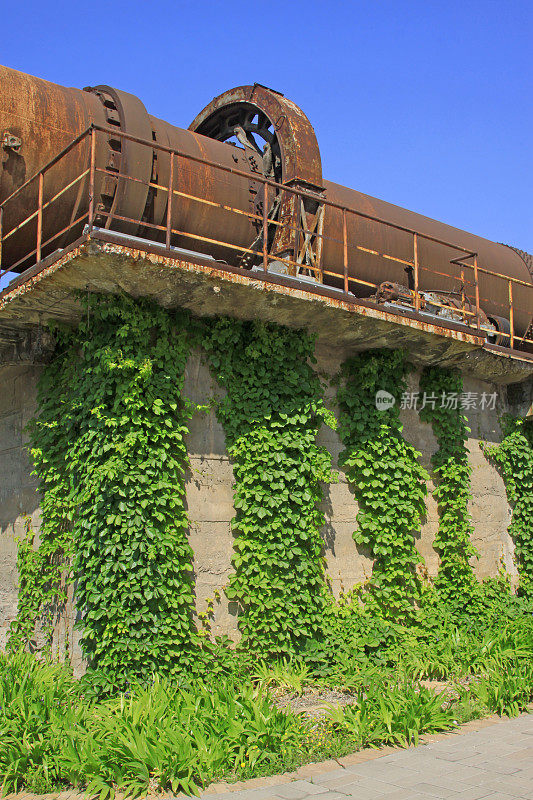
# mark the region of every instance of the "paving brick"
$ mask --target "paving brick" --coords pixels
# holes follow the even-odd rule
[[[219,800],[229,793],[231,793],[231,789],[223,789],[217,792],[209,792],[205,791],[200,794],[203,798],[205,796],[209,798],[209,800]],[[161,798],[156,798],[156,800],[161,800]],[[186,795],[182,795],[182,797],[186,797]],[[235,797],[238,795],[235,793]]]
[[[526,769],[520,769],[520,771],[514,774],[514,777],[518,778],[522,780],[527,780],[531,781],[533,787],[533,758]],[[526,766],[526,762],[516,762],[519,763],[523,763],[524,766]]]
[[[279,796],[288,800],[301,800],[307,796],[323,792],[320,786],[313,785],[311,782],[300,780],[298,780],[284,785],[275,787],[276,792]],[[274,793],[274,786],[271,792]]]
[[[398,750],[394,748],[383,748],[377,749],[373,748],[370,748],[359,751],[363,761],[373,761],[384,758],[388,754],[393,754],[398,752]]]
[[[408,752],[404,750],[396,750],[391,753],[382,757],[381,759],[382,763],[397,763],[404,759],[408,756]],[[344,759],[339,759],[340,763],[344,761]]]
[[[229,796],[233,798],[233,800],[273,800],[274,796],[279,796],[279,786],[275,786],[271,787],[261,788],[256,789],[252,788],[239,791],[235,796],[233,793]],[[295,796],[293,800],[301,800],[299,799],[305,795],[299,794],[297,798]]]
[[[448,776],[453,778],[457,783],[462,784],[467,788],[470,785],[482,785],[493,781],[501,780],[501,774],[493,771],[478,767],[474,767],[465,765],[461,765],[448,771]]]
[[[380,780],[394,784],[400,779],[405,778],[416,778],[421,779],[420,771],[412,770],[406,767],[393,764],[370,763],[348,767],[347,770],[363,777],[379,777]]]
[[[306,778],[311,777],[333,771],[333,769],[338,769],[338,763],[334,761],[331,762],[331,767],[324,768],[323,764],[319,763],[313,763],[305,765],[299,768],[296,772],[298,778]]]
[[[450,771],[462,768],[463,762],[450,762],[436,758],[432,753],[415,752],[408,757],[394,762],[397,766],[407,768],[411,770],[425,774],[436,774],[449,773]]]
[[[314,783],[317,789],[323,788],[343,790],[340,788],[347,784],[354,784],[358,778],[354,774],[345,770],[343,776],[338,776],[322,782],[318,783]]]
[[[292,782],[292,778],[286,778],[283,776],[275,775],[260,779],[264,787],[274,787],[286,784]]]
[[[385,800],[386,796],[382,794],[377,795],[375,791],[371,789],[357,788],[353,794],[342,794],[342,800],[348,800],[348,798],[353,798],[353,800]]]
[[[493,759],[489,761],[483,761],[477,764],[478,768],[497,773],[506,774],[512,774],[520,771],[520,767],[511,766],[505,759]]]
[[[497,792],[486,796],[486,799],[483,800],[521,800],[517,796],[504,793]]]
[[[264,776],[253,779],[249,779],[245,781],[246,788],[263,787],[271,786],[277,783],[276,776]]]
[[[313,778],[313,783],[317,784],[326,783],[331,780],[335,780],[337,778],[342,778],[346,773],[346,769],[337,765],[337,768],[329,771],[323,774],[320,774]]]
[[[293,774],[299,777],[302,770],[311,769],[316,768],[316,772],[320,774],[340,770],[339,762],[333,759],[328,760],[323,762],[318,762],[302,766]]]
[[[333,790],[335,791],[329,791],[320,795],[320,800],[346,800],[347,795],[342,792]],[[363,800],[363,798],[360,799]]]
[[[457,751],[450,752],[441,752],[436,754],[435,757],[441,760],[452,762],[458,762],[467,760],[473,757],[479,753],[479,751],[473,754],[467,752]]]
[[[482,786],[474,786],[465,790],[461,789],[459,796],[460,800],[485,800],[492,791]]]
[[[358,752],[346,756],[338,759],[338,763],[342,765],[343,767],[352,766],[360,763],[364,763],[368,760],[365,755]]]
[[[351,784],[346,784],[342,789],[343,792],[348,794],[352,797],[358,797],[360,792],[370,792],[373,798],[387,800],[390,795],[396,793],[399,787],[387,782],[382,781],[377,778],[362,778],[356,782]]]
[[[297,780],[282,786],[278,787],[279,789],[278,793],[281,797],[294,798],[295,796],[294,792],[298,792],[300,791],[305,792],[305,795],[315,795],[322,794],[328,791],[327,785],[314,784],[313,782],[305,780]]]
[[[489,763],[508,764],[511,766],[522,763],[514,757],[514,752],[506,753],[499,751],[496,749],[488,749],[483,753],[474,757],[466,759],[464,762],[460,762],[465,766],[470,766],[478,768],[483,764]]]
[[[385,796],[384,800],[428,800],[428,795],[417,792],[412,792],[414,791],[410,789],[403,788],[397,789],[392,793]]]
[[[533,786],[531,780],[522,780],[513,776],[505,777],[497,781],[491,781],[485,784],[487,788],[491,788],[493,792],[507,793],[518,798],[525,798],[529,800],[533,797]]]
[[[378,795],[371,789],[357,789],[354,794],[342,794],[342,800],[348,800],[348,798],[353,798],[353,800],[385,800],[385,795],[382,794]]]
[[[438,786],[437,784],[429,783],[421,783],[413,785],[412,789],[430,797],[435,798],[441,798],[444,800],[455,798],[461,798],[461,793],[452,789]]]

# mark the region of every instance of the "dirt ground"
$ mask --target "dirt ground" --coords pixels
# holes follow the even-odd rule
[[[307,687],[300,693],[282,689],[270,689],[269,693],[276,707],[282,710],[290,710],[294,713],[307,718],[318,718],[324,716],[331,707],[336,708],[355,704],[357,700],[355,695],[347,691],[326,689],[318,687]],[[451,695],[457,692],[450,683],[436,680],[420,680],[419,684],[438,693],[448,691]]]

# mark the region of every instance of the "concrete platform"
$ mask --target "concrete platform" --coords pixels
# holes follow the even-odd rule
[[[124,292],[135,297],[149,297],[166,307],[185,307],[200,316],[226,314],[245,319],[260,319],[307,329],[317,334],[319,341],[347,353],[379,347],[405,348],[416,367],[431,364],[458,368],[473,377],[502,384],[522,382],[533,375],[533,355],[492,345],[465,326],[451,322],[445,326],[418,312],[391,313],[371,302],[331,288],[261,271],[244,270],[181,251],[169,255],[163,246],[96,228],[90,235],[86,234],[64,250],[57,252],[16,278],[0,295],[0,364],[36,363],[47,349],[39,329],[51,320],[75,324],[81,314],[77,291],[117,293]]]

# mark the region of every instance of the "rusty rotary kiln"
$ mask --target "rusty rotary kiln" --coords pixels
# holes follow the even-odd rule
[[[45,244],[36,252],[43,258],[81,236],[91,207],[94,226],[153,241],[167,241],[167,245],[208,255],[231,266],[252,270],[262,267],[310,282],[316,281],[373,300],[396,312],[413,305],[414,288],[416,310],[442,322],[474,320],[492,342],[509,346],[510,315],[515,337],[532,339],[532,299],[533,261],[527,253],[473,235],[323,179],[320,152],[314,131],[303,111],[281,94],[258,84],[231,89],[213,100],[185,130],[150,115],[137,97],[111,87],[67,88],[0,66],[0,131],[1,141],[0,200],[2,207],[2,268],[20,272],[35,262],[35,232]],[[47,169],[42,183],[28,180],[78,138],[79,142]],[[515,279],[512,313],[507,278]],[[98,131],[93,141],[82,133],[92,127]],[[474,258],[480,275],[473,275]],[[93,181],[89,186],[91,156]],[[531,350],[522,340],[521,348]]]

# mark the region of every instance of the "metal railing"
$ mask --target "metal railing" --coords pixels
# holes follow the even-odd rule
[[[313,276],[318,284],[340,282],[343,291],[353,300],[357,286],[377,290],[380,285],[349,274],[350,255],[361,253],[399,264],[412,273],[412,288],[408,289],[414,313],[422,311],[424,306],[424,273],[428,272],[459,284],[457,291],[447,293],[459,296],[458,305],[453,307],[432,297],[431,306],[447,311],[448,318],[436,317],[435,325],[453,329],[449,315],[452,309],[460,318],[461,323],[475,334],[486,336],[486,331],[481,331],[484,303],[496,304],[493,298],[480,297],[479,275],[483,274],[506,284],[507,303],[499,303],[501,314],[509,323],[509,332],[499,331],[496,336],[511,348],[533,345],[533,330],[529,329],[521,336],[516,333],[515,320],[518,309],[515,297],[522,292],[526,298],[526,307],[519,310],[530,314],[533,307],[533,283],[507,276],[479,265],[477,253],[453,243],[328,200],[307,191],[278,183],[261,175],[229,167],[116,130],[94,125],[84,131],[46,165],[11,194],[0,206],[0,278],[33,260],[38,263],[53,243],[84,223],[89,234],[94,228],[96,219],[106,218],[105,228],[112,232],[113,223],[132,223],[152,232],[164,243],[165,252],[175,258],[172,242],[175,236],[208,246],[212,245],[256,258],[267,276],[272,262],[281,262],[296,273],[303,270]],[[216,170],[217,176],[226,173],[264,186],[262,215],[183,191],[175,186],[180,158]],[[173,205],[177,198],[217,208],[234,215],[246,217],[261,230],[261,247],[246,247],[173,227]],[[165,225],[127,217],[95,207],[95,187],[100,173],[116,181],[132,181],[167,195]],[[134,142],[170,157],[168,185],[147,181],[97,165],[97,139],[99,135]],[[342,216],[342,239],[324,235],[321,225],[295,224],[294,213],[291,222],[269,219],[269,198],[274,196],[291,197],[303,204],[306,199],[325,208],[336,209]],[[379,226],[402,232],[412,238],[412,258],[406,258],[349,240],[348,219],[350,215]],[[43,240],[44,214],[67,193],[87,180],[86,196],[78,204],[83,211],[62,229]],[[73,151],[89,144],[89,166],[51,197],[45,200],[45,181],[47,174]],[[2,270],[2,255],[7,241],[36,220],[35,247],[27,251],[17,262]],[[21,193],[37,185],[36,209],[8,231],[4,231],[6,209]],[[439,271],[420,261],[420,242],[429,242],[457,255],[448,263],[460,268],[460,274]],[[269,229],[291,233],[294,241],[291,257],[269,252]],[[322,262],[323,243],[337,244],[342,250],[342,272],[328,270]],[[316,253],[309,263],[302,263],[297,252],[311,241],[315,243]],[[306,280],[305,289],[312,291],[314,285]],[[255,270],[253,278],[260,278],[262,272]],[[401,313],[388,305],[387,312]]]

